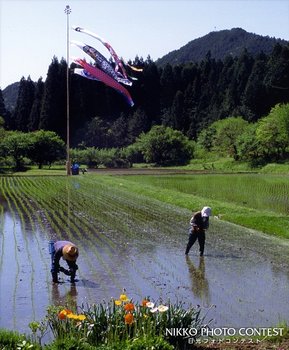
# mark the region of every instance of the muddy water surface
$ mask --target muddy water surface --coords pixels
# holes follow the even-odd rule
[[[131,221],[127,221],[127,233],[131,229],[135,232],[133,238],[106,227],[106,236],[92,237],[88,241],[77,234],[73,240],[80,248],[78,283],[71,285],[65,276],[61,275],[61,284],[52,286],[50,274],[50,257],[48,251],[48,241],[51,237],[46,226],[21,217],[1,200],[5,208],[1,215],[0,234],[0,327],[22,331],[28,331],[28,324],[33,320],[40,320],[44,317],[48,304],[63,305],[67,300],[78,305],[85,303],[96,303],[113,297],[117,298],[124,287],[130,297],[137,301],[146,296],[165,302],[169,299],[173,301],[182,300],[189,304],[200,305],[208,313],[207,320],[213,319],[212,325],[220,327],[265,327],[277,325],[281,321],[288,320],[289,310],[288,296],[289,288],[289,246],[287,242],[211,218],[210,228],[208,232],[205,257],[199,258],[197,244],[193,247],[188,257],[184,255],[185,246],[187,242],[187,222],[190,216],[190,212],[172,206],[161,209],[159,214],[173,213],[174,221],[168,215],[165,228],[161,223],[153,223],[151,227],[136,219],[135,225],[140,227],[139,233],[129,226]]]

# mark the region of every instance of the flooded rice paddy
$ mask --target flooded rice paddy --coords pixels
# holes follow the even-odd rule
[[[187,232],[191,211],[148,198],[144,195],[135,195],[122,189],[121,183],[113,189],[95,175],[68,180],[59,177],[43,178],[0,178],[0,327],[28,332],[28,324],[33,320],[40,320],[45,316],[47,305],[62,305],[68,301],[76,305],[101,302],[112,297],[118,298],[123,288],[134,301],[140,301],[147,296],[155,300],[183,301],[189,304],[201,306],[215,327],[264,327],[273,326],[288,319],[289,311],[288,294],[289,276],[288,245],[286,241],[271,237],[213,218],[207,236],[205,256],[199,258],[197,242],[187,258],[184,253],[188,237]],[[50,272],[50,256],[48,252],[49,239],[69,239],[80,247],[78,281],[72,286],[64,275],[60,275],[62,283],[52,286]]]

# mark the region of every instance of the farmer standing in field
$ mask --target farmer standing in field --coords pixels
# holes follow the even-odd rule
[[[193,214],[190,221],[189,238],[186,249],[185,254],[187,255],[195,242],[198,238],[200,256],[203,256],[204,252],[205,242],[205,230],[208,229],[209,225],[209,217],[212,213],[211,208],[206,206],[202,210],[197,212]]]
[[[76,245],[69,241],[49,241],[49,251],[51,255],[51,269],[52,279],[54,283],[58,283],[58,274],[60,271],[69,276],[71,283],[75,283],[75,277],[78,267],[76,263],[79,254],[78,249]],[[61,257],[65,260],[70,270],[68,270],[60,266],[60,259]]]

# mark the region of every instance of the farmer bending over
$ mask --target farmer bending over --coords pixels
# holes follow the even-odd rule
[[[205,230],[208,229],[209,225],[209,216],[211,216],[211,208],[209,207],[204,207],[201,211],[195,212],[190,221],[189,238],[186,249],[185,254],[187,255],[195,242],[198,238],[198,240],[200,251],[200,256],[203,256],[204,252],[205,242]]]
[[[52,264],[51,267],[52,279],[54,283],[58,283],[58,274],[60,271],[64,273],[69,276],[71,283],[75,282],[76,271],[78,268],[76,261],[78,257],[78,248],[72,243],[68,241],[55,241],[57,242],[50,241],[50,248],[51,260]],[[60,266],[60,259],[61,257],[65,260],[70,270],[68,270]]]

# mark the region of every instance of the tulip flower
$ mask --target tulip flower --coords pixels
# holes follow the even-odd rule
[[[135,308],[133,303],[127,303],[124,307],[125,310],[128,311],[134,311]]]
[[[125,324],[131,325],[133,323],[134,319],[134,318],[132,313],[128,313],[124,316],[125,322]]]
[[[163,305],[159,305],[158,307],[158,311],[160,312],[164,312],[168,310],[169,309],[168,306]]]

